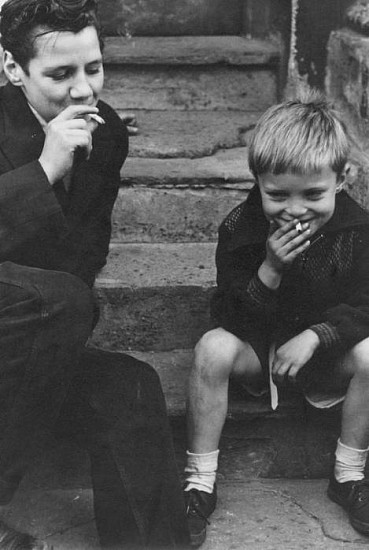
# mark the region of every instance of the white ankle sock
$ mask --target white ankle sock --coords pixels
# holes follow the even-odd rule
[[[217,450],[212,452],[203,454],[198,454],[187,451],[187,464],[185,469],[187,485],[184,491],[188,491],[192,489],[197,489],[208,493],[212,493],[214,487],[218,465],[218,460],[219,450]]]
[[[337,445],[335,454],[336,458],[334,473],[336,479],[340,484],[348,481],[357,481],[364,478],[364,471],[369,449],[357,449],[349,447],[342,443],[339,438]]]

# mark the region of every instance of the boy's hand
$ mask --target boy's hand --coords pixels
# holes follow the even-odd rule
[[[73,163],[75,151],[79,148],[85,151],[87,159],[91,153],[92,145],[92,133],[102,120],[97,114],[99,110],[95,107],[84,105],[73,105],[68,107],[52,120],[50,121],[45,130],[46,135],[44,145],[39,161],[49,180],[52,185],[62,178],[71,170]]]
[[[290,382],[294,382],[299,371],[311,358],[319,345],[319,339],[317,335],[314,331],[307,329],[290,340],[277,349],[275,355],[272,367],[273,380],[277,383],[282,383],[287,375]]]
[[[295,227],[299,224],[298,220],[292,220],[279,227],[272,221],[266,243],[266,257],[265,264],[277,273],[281,274],[296,258],[300,254],[309,246],[310,242],[308,238],[310,231],[309,224],[306,223],[301,225],[301,232]]]
[[[310,242],[308,238],[310,231],[309,224],[306,223],[301,225],[297,220],[292,220],[279,227],[273,222],[271,222],[269,232],[266,243],[266,258],[259,268],[258,273],[260,279],[266,286],[272,289],[277,289],[281,282],[283,272],[295,259],[300,254],[309,246]]]
[[[135,115],[132,113],[124,112],[120,115],[122,120],[125,124],[127,128],[129,136],[134,136],[138,134],[137,120]]]
[[[269,233],[266,244],[266,263],[278,273],[282,273],[285,268],[292,264],[293,261],[309,246],[310,242],[308,239],[310,231],[309,224],[305,223],[301,225],[302,230],[300,231],[295,227],[299,224],[298,220],[292,220],[279,227],[271,221]]]

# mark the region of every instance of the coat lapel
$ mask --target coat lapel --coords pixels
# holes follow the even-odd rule
[[[33,114],[21,89],[9,83],[3,89],[3,105],[4,121],[3,134],[0,141],[0,146],[12,167],[15,168],[37,159],[41,153],[44,141],[44,132],[36,118]]]

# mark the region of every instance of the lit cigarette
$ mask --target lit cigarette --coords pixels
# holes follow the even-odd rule
[[[302,225],[299,221],[296,225],[296,227],[295,227],[299,234],[300,233],[302,232]]]
[[[105,124],[105,120],[100,116],[98,114],[92,113],[88,115],[91,119],[95,121],[99,124]]]

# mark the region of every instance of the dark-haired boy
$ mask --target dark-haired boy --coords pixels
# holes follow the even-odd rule
[[[120,170],[128,151],[127,129],[113,109],[98,99],[103,85],[102,49],[95,0],[8,0],[2,8],[0,26],[4,71],[9,83],[0,90],[0,472],[0,504],[5,505],[10,501],[44,436],[58,424],[59,430],[71,432],[90,452],[96,522],[102,547],[182,547],[187,541],[186,523],[162,391],[158,377],[151,367],[125,355],[85,349],[85,344],[97,320],[97,309],[91,291],[96,275],[106,262],[111,230],[111,212],[119,188]],[[0,548],[36,549],[42,547],[33,537],[17,533],[0,524]]]

